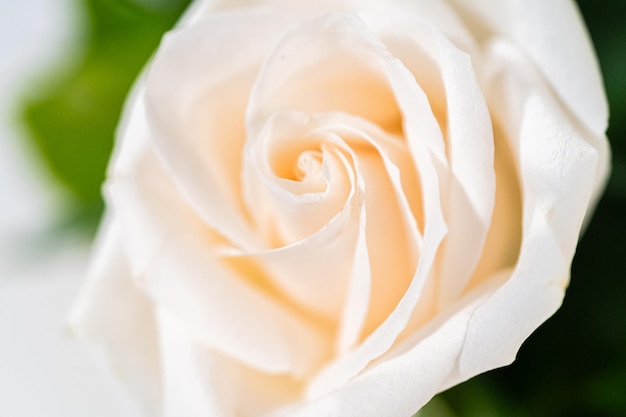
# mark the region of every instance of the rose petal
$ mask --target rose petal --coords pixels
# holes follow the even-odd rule
[[[314,113],[338,111],[360,117],[393,132],[401,128],[400,114],[393,94],[389,88],[380,57],[382,46],[373,47],[371,35],[355,15],[332,13],[321,17],[303,20],[295,27],[287,31],[265,61],[250,96],[246,119],[247,130],[253,135],[262,127],[272,114],[281,111],[298,111],[306,113]]]
[[[493,166],[493,135],[489,112],[481,90],[478,84],[470,56],[456,47],[434,26],[411,14],[403,14],[390,10],[367,15],[366,23],[375,29],[392,54],[403,62],[414,75],[427,94],[432,106],[439,112],[445,133],[447,158],[449,162],[450,173],[443,204],[445,216],[449,229],[440,263],[440,273],[438,295],[440,305],[447,305],[462,292],[470,278],[479,260],[489,227],[494,203],[495,177]]]
[[[361,12],[369,10],[383,11],[391,8],[404,11],[406,13],[415,15],[429,21],[460,47],[466,51],[473,50],[473,40],[471,35],[458,17],[456,11],[450,6],[446,0],[318,0],[314,2],[299,3],[296,7],[300,10],[308,12],[311,17],[317,14],[332,12]],[[182,24],[186,25],[206,18],[210,13],[242,7],[275,7],[284,9],[293,6],[282,0],[195,0],[185,14]]]
[[[253,138],[267,122],[272,114],[289,109],[312,112],[341,112],[364,119],[388,129],[397,129],[393,123],[399,116],[393,93],[386,79],[390,58],[380,43],[376,41],[355,15],[331,14],[305,21],[287,33],[265,62],[252,92],[248,111],[247,124]],[[385,184],[379,181],[387,178],[390,165],[381,164],[368,153],[355,152],[355,160],[362,165],[365,186],[371,188],[365,195],[369,202],[367,234],[371,268],[377,271],[373,273],[370,305],[366,333],[370,332],[389,315],[409,284],[414,267],[408,259],[418,254],[414,244],[400,244],[407,230],[416,230],[415,225],[410,226],[412,216],[405,205],[399,215],[391,213],[396,209],[390,202],[403,200],[401,181],[397,173],[392,174],[392,182]],[[401,219],[407,224],[401,227],[394,223]],[[386,190],[398,190],[398,195],[388,194]],[[401,259],[408,250],[409,258]],[[386,109],[381,117],[380,108]],[[404,168],[400,172],[413,172]],[[390,274],[395,280],[386,279]]]
[[[364,204],[360,203],[361,208],[359,217],[357,243],[353,257],[353,266],[348,283],[347,293],[345,298],[341,316],[339,321],[335,349],[337,354],[343,354],[354,346],[360,337],[366,321],[371,293],[371,283],[372,277],[369,254],[366,236],[367,216]],[[360,184],[360,189],[364,191],[364,184]]]
[[[518,261],[511,278],[503,285],[474,313],[468,327],[468,335],[459,359],[460,380],[465,379],[483,371],[510,363],[521,344],[533,330],[559,307],[568,281],[571,262],[584,215],[594,188],[596,171],[599,160],[598,151],[586,142],[569,122],[566,115],[538,78],[511,46],[499,42],[491,51],[494,66],[489,85],[489,96],[493,106],[495,116],[505,126],[518,166],[523,198],[523,239]]]
[[[137,151],[135,160],[119,159],[105,189],[109,200],[122,225],[123,243],[134,275],[154,301],[185,320],[202,342],[235,357],[252,366],[271,372],[292,372],[300,376],[317,366],[331,348],[329,336],[306,319],[298,316],[262,287],[254,284],[254,276],[242,276],[218,260],[219,247],[229,244],[226,240],[209,229],[183,199],[176,187],[164,172],[147,142],[148,134],[143,128],[142,106],[138,104],[127,124],[122,141],[124,147]]]
[[[349,187],[353,189],[349,198],[349,211],[346,206],[339,214],[342,220],[340,224],[338,216],[318,232],[296,243],[264,253],[251,254],[270,269],[269,278],[298,302],[319,312],[335,315],[344,299],[346,282],[344,277],[349,275],[353,264],[350,260],[354,251],[355,234],[358,221],[360,200],[364,195],[365,205],[360,215],[368,217],[366,234],[361,234],[360,241],[368,246],[362,249],[374,254],[361,265],[354,263],[354,267],[362,270],[364,277],[353,276],[352,282],[360,282],[358,293],[369,295],[370,267],[375,266],[373,284],[376,290],[371,299],[349,296],[350,304],[344,311],[350,316],[342,321],[339,339],[340,351],[355,343],[361,333],[364,316],[354,314],[357,310],[366,313],[365,306],[370,305],[368,333],[387,316],[408,285],[400,280],[404,276],[411,278],[420,249],[421,238],[407,195],[415,199],[419,189],[411,158],[403,142],[362,119],[340,113],[322,113],[313,118],[292,115],[296,121],[304,122],[310,131],[319,136],[320,146],[335,147],[350,155],[354,168],[359,184],[359,193],[354,193],[355,179],[351,179]],[[285,210],[277,200],[269,212],[280,213]],[[288,210],[294,204],[286,194],[283,204]],[[325,243],[329,234],[338,241],[331,245]],[[262,198],[248,198],[258,207]],[[300,222],[316,223],[305,215]],[[302,133],[291,133],[287,137],[300,137]],[[395,277],[395,284],[391,285],[388,275]],[[337,302],[334,309],[328,310],[333,300]],[[250,187],[257,194],[262,187]],[[346,327],[347,320],[358,327]],[[284,222],[283,215],[275,221]],[[403,265],[410,269],[402,273]],[[338,223],[341,234],[336,233]],[[319,311],[319,305],[327,307]],[[405,194],[402,189],[412,191]],[[402,257],[407,255],[410,262]],[[282,144],[281,149],[289,146]],[[251,181],[257,176],[251,175]]]
[[[405,293],[387,319],[359,346],[334,362],[311,383],[308,396],[316,397],[343,384],[363,369],[371,360],[384,353],[403,329],[420,295],[421,289],[428,276],[438,245],[446,231],[441,214],[437,174],[430,158],[443,150],[442,144],[437,141],[438,128],[425,97],[408,71],[386,53],[383,46],[371,35],[358,18],[348,15],[329,15],[307,22],[296,29],[303,38],[300,43],[289,33],[283,42],[292,42],[289,49],[291,56],[299,56],[298,52],[315,37],[316,51],[327,51],[329,55],[343,56],[353,54],[362,54],[358,60],[368,62],[382,77],[381,82],[387,78],[405,116],[404,123],[420,175],[426,198],[424,249],[417,272]],[[259,78],[264,80],[263,73],[272,69],[272,75],[262,87],[254,90],[248,115],[248,124],[251,131],[260,127],[272,109],[281,111],[281,106],[294,106],[290,98],[274,94],[276,87],[272,88],[272,78],[281,73],[268,59]],[[351,107],[343,101],[341,110],[355,112],[362,117],[368,113],[358,113],[365,107]],[[306,68],[311,65],[310,56],[308,61],[299,60],[293,63],[296,67],[286,66],[288,71],[296,71],[299,64]],[[322,100],[313,103],[329,105],[333,100],[323,101],[330,96],[318,95]],[[299,103],[296,96],[296,105],[309,106],[311,103]],[[438,162],[444,164],[444,159],[439,153]],[[304,107],[309,111],[321,109]]]
[[[171,310],[190,326],[199,340],[248,364],[271,373],[292,372],[300,376],[313,368],[325,357],[329,345],[328,336],[289,309],[281,306],[279,300],[274,300],[243,280],[255,278],[238,276],[235,271],[221,264],[212,252],[214,243],[208,231],[203,232],[204,225],[173,203],[176,195],[169,190],[161,195],[145,195],[159,191],[151,188],[156,185],[144,183],[137,185],[132,182],[118,179],[107,187],[114,208],[121,213],[128,244],[127,249],[132,255],[131,245],[138,240],[136,236],[149,236],[140,226],[142,217],[156,216],[150,221],[162,230],[150,232],[153,237],[158,236],[159,250],[153,253],[141,274],[141,285],[159,305]],[[160,210],[154,210],[154,206],[160,206]],[[162,188],[163,179],[157,187]]]
[[[488,291],[482,291],[472,297],[461,310],[452,315],[446,315],[434,325],[420,331],[421,343],[412,343],[412,347],[383,360],[348,383],[327,395],[315,401],[292,404],[276,411],[269,417],[315,417],[319,416],[336,417],[392,417],[412,415],[446,385],[449,378],[455,371],[456,359],[466,336],[467,324],[474,310],[488,295]]]
[[[341,154],[326,156],[327,160],[331,158],[346,172],[332,174],[333,181],[348,182],[340,185],[334,184],[336,188],[347,188],[349,193],[343,207],[325,224],[317,225],[317,213],[309,213],[319,206],[319,210],[326,210],[324,201],[294,201],[293,196],[283,189],[281,194],[276,189],[271,212],[286,213],[294,218],[279,218],[275,221],[284,224],[285,220],[294,222],[311,223],[319,229],[287,245],[264,251],[231,253],[224,255],[233,259],[252,260],[262,266],[267,272],[269,280],[299,305],[334,321],[342,307],[347,285],[345,277],[349,275],[352,268],[352,260],[358,232],[360,196],[356,191],[354,174]],[[261,198],[251,199],[258,206],[263,203]],[[303,212],[294,211],[293,207],[305,206]],[[254,187],[257,194],[263,186]],[[308,223],[305,227],[308,232],[311,227]],[[347,175],[346,179],[336,177]],[[280,196],[284,199],[281,206]]]
[[[350,168],[345,166],[336,152],[324,139],[327,134],[319,118],[295,111],[275,113],[267,122],[259,135],[251,134],[246,144],[244,158],[243,188],[244,198],[261,233],[272,243],[271,247],[285,246],[305,239],[320,229],[335,217],[354,195],[353,185],[354,179]],[[318,173],[310,172],[305,178],[295,179],[299,159],[308,153],[317,153],[320,159]]]
[[[198,343],[184,323],[166,310],[160,309],[158,315],[161,340],[161,355],[163,364],[165,385],[165,417],[220,417],[243,416],[249,417],[262,416],[279,406],[297,400],[301,390],[301,383],[285,375],[269,375],[250,368],[226,356],[222,355]]]
[[[502,269],[513,267],[517,261],[522,240],[522,199],[516,161],[512,154],[506,133],[498,124],[497,118],[494,122],[494,144],[495,148],[494,163],[496,179],[495,204],[491,224],[479,262],[470,281],[464,291],[470,291],[482,283],[493,274]]]
[[[565,104],[594,135],[602,136],[606,130],[608,119],[608,107],[601,79],[599,67],[588,35],[574,2],[566,0],[555,0],[548,2],[530,2],[522,0],[478,0],[470,2],[459,0],[450,0],[467,18],[475,23],[472,29],[484,33],[486,28],[491,28],[491,34],[500,35],[511,39],[529,55]]]
[[[509,363],[522,342],[537,325],[552,313],[560,303],[576,239],[572,239],[572,230],[579,230],[593,182],[585,173],[592,172],[597,161],[595,150],[575,135],[563,135],[562,117],[542,99],[532,94],[527,100],[519,141],[520,146],[519,155],[524,180],[525,212],[524,244],[518,265],[510,279],[504,285],[499,277],[490,291],[477,291],[480,297],[451,318],[440,316],[438,331],[399,354],[394,351],[342,388],[319,400],[276,415],[314,416],[318,415],[341,416],[384,416],[409,415],[427,402],[436,392],[486,370]],[[554,158],[555,153],[567,152],[567,158]],[[457,371],[454,366],[456,355],[460,352]],[[563,191],[569,196],[568,203],[563,203]],[[494,85],[494,91],[503,91],[502,86]],[[428,384],[421,384],[426,379]]]
[[[223,380],[215,368],[215,358],[204,348],[196,343],[185,327],[177,319],[174,315],[163,309],[159,309],[157,314],[160,339],[160,353],[163,372],[164,410],[163,417],[228,417],[233,416],[223,396]]]
[[[130,392],[133,397],[141,402],[140,406],[147,415],[158,415],[161,407],[161,371],[159,363],[158,342],[154,312],[151,302],[136,287],[122,249],[119,223],[109,214],[101,225],[95,248],[96,256],[91,265],[87,284],[83,287],[78,301],[72,310],[68,325],[73,334],[90,346],[107,364]]]
[[[370,291],[368,312],[361,332],[364,336],[369,334],[387,318],[407,289],[415,272],[416,266],[420,255],[422,238],[403,189],[401,171],[409,175],[414,172],[410,160],[410,155],[404,150],[404,155],[384,152],[383,146],[377,145],[384,140],[372,138],[365,132],[353,131],[358,129],[359,123],[350,123],[353,127],[343,126],[336,129],[341,135],[351,151],[355,164],[358,177],[362,179],[362,191],[365,207],[365,236],[369,258]]]
[[[146,115],[156,151],[185,197],[207,224],[239,246],[251,248],[259,246],[249,229],[247,214],[241,199],[240,182],[243,144],[245,140],[244,117],[247,95],[264,56],[270,47],[294,17],[294,13],[259,10],[238,10],[212,15],[166,35],[150,68],[146,81]],[[248,35],[251,30],[259,34],[252,43]]]
[[[154,67],[131,100],[122,127],[122,151],[117,151],[106,190],[115,221],[102,232],[103,250],[74,321],[91,344],[111,343],[107,359],[131,370],[122,375],[159,416],[163,396],[165,416],[366,417],[410,415],[440,391],[475,374],[510,362],[524,339],[560,305],[582,220],[606,178],[609,151],[604,136],[606,106],[595,61],[574,7],[557,1],[545,7],[516,0],[460,2],[467,24],[478,19],[492,26],[478,38],[499,34],[478,48],[446,4],[435,0],[321,1],[294,13],[278,0],[198,1],[156,57]],[[318,149],[297,150],[302,178],[289,178],[292,159],[283,154],[289,141],[261,139],[260,170],[248,170],[244,141],[253,146],[278,113],[294,115],[294,109],[320,118]],[[351,15],[335,14],[309,19],[281,34],[294,21],[336,7],[354,10],[392,5],[401,13],[371,12]],[[494,117],[495,138],[474,70],[489,70],[483,82]],[[213,9],[260,3],[282,6],[277,9],[233,10],[211,17]],[[521,43],[541,74],[505,40],[504,36]],[[144,291],[158,307],[159,343],[155,340],[154,315]],[[142,377],[164,383],[141,391]],[[147,357],[138,357],[146,342],[152,345]],[[498,178],[494,185],[494,140]],[[261,35],[250,44],[249,29]],[[559,17],[553,28],[545,19]]]

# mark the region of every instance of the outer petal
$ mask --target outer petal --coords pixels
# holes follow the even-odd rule
[[[606,129],[608,120],[608,107],[597,61],[590,41],[582,20],[574,2],[569,0],[553,0],[548,2],[539,0],[448,0],[460,9],[472,23],[471,28],[477,33],[507,37],[522,48],[532,59],[565,104],[588,129],[596,135],[602,135]]]
[[[296,18],[297,14],[280,10],[265,10],[252,9],[230,11],[208,16],[203,20],[171,32],[165,36],[148,72],[145,82],[146,115],[155,149],[178,188],[207,224],[240,247],[254,248],[260,245],[249,228],[247,213],[241,199],[240,184],[243,145],[245,138],[244,113],[250,89],[264,57],[287,25]],[[250,42],[250,33],[255,33],[254,42]]]
[[[532,331],[559,307],[568,281],[570,267],[582,222],[594,189],[594,173],[599,162],[598,151],[584,140],[570,123],[558,104],[543,87],[540,80],[511,47],[505,44],[497,44],[491,50],[494,67],[488,89],[494,114],[506,130],[518,167],[523,199],[523,239],[517,264],[510,279],[495,292],[473,315],[468,327],[468,334],[459,361],[460,379],[465,379],[489,369],[511,363],[519,347]]]
[[[306,404],[295,404],[278,410],[270,417],[387,417],[410,416],[429,401],[445,385],[451,374],[455,373],[456,360],[466,338],[467,324],[474,311],[489,295],[489,291],[481,289],[462,302],[463,307],[456,313],[447,312],[438,320],[422,330],[406,343],[401,348],[395,349],[393,357],[384,357],[368,370],[344,386],[317,401]]]
[[[231,355],[253,366],[271,373],[291,372],[301,375],[307,372],[321,360],[330,345],[326,335],[314,325],[285,306],[253,281],[257,276],[240,275],[237,270],[221,262],[215,252],[225,242],[202,223],[182,200],[173,186],[162,173],[148,152],[133,177],[117,177],[110,180],[106,190],[113,207],[119,213],[124,229],[124,245],[129,257],[133,258],[135,277],[158,306],[169,310],[180,318],[202,343]]]
[[[119,222],[109,217],[102,224],[95,248],[96,256],[93,261],[88,280],[71,314],[69,328],[72,333],[88,344],[115,372],[134,397],[140,400],[142,408],[146,415],[155,416],[160,415],[161,403],[161,373],[158,355],[158,340],[154,312],[150,301],[136,286],[122,250]]]
[[[166,310],[160,309],[157,314],[158,318],[164,386],[164,417],[231,417],[231,413],[226,400],[223,396],[223,388],[224,382],[217,371],[215,362],[217,358],[205,347],[197,343],[176,318]]]
[[[216,252],[229,242],[204,225],[163,170],[150,145],[142,98],[143,90],[140,86],[131,99],[128,112],[120,133],[121,146],[116,155],[105,190],[108,198],[122,225],[123,244],[134,277],[159,307],[167,308],[190,326],[199,340],[208,345],[224,351],[250,365],[271,372],[284,372],[305,373],[319,361],[331,347],[324,332],[285,306],[261,285],[254,282],[255,276],[241,276],[236,269],[220,262]]]
[[[267,416],[268,412],[280,405],[294,401],[300,394],[301,384],[288,376],[280,375],[270,375],[254,370],[197,342],[191,333],[187,332],[186,326],[166,310],[160,309],[157,314],[162,347],[162,356],[165,391],[164,397],[165,405],[165,417],[256,417]]]
[[[480,0],[476,1],[450,0],[462,12],[471,29],[484,38],[493,36],[511,39],[517,45],[528,55],[576,121],[577,130],[582,133],[587,141],[598,150],[599,160],[596,170],[595,190],[592,196],[590,208],[593,208],[608,177],[610,166],[610,152],[605,135],[608,121],[608,105],[603,86],[598,63],[585,27],[574,1],[566,0],[541,1],[511,0]]]

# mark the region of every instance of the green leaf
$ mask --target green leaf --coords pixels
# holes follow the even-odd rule
[[[50,171],[68,189],[73,200],[74,209],[64,223],[68,225],[82,225],[92,230],[97,223],[103,207],[100,189],[113,143],[115,130],[125,98],[134,80],[157,46],[164,32],[171,28],[189,0],[164,1],[146,0],[85,0],[84,5],[88,12],[89,27],[87,49],[82,61],[73,69],[62,74],[47,74],[53,80],[52,87],[27,100],[24,106],[24,116],[33,139]]]

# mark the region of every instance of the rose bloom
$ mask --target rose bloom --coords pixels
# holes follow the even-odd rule
[[[592,48],[575,4],[566,0],[424,0],[303,2],[206,0],[195,2],[176,28],[167,35],[133,90],[122,117],[117,143],[104,189],[108,208],[97,242],[90,276],[70,321],[75,333],[101,355],[135,398],[146,416],[183,417],[409,417],[437,393],[489,369],[509,364],[527,336],[559,307],[568,281],[571,262],[585,217],[595,203],[608,173],[607,106]]]

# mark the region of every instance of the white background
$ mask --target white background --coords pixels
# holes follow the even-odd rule
[[[38,79],[56,63],[70,62],[81,53],[83,15],[74,0],[0,0],[0,417],[125,417],[130,415],[128,401],[111,376],[93,362],[84,347],[64,333],[64,324],[69,310],[83,280],[89,251],[86,243],[67,239],[63,241],[46,238],[46,231],[62,208],[61,192],[50,181],[24,138],[25,132],[19,121],[19,102],[28,91],[35,92],[40,88],[33,81]]]

